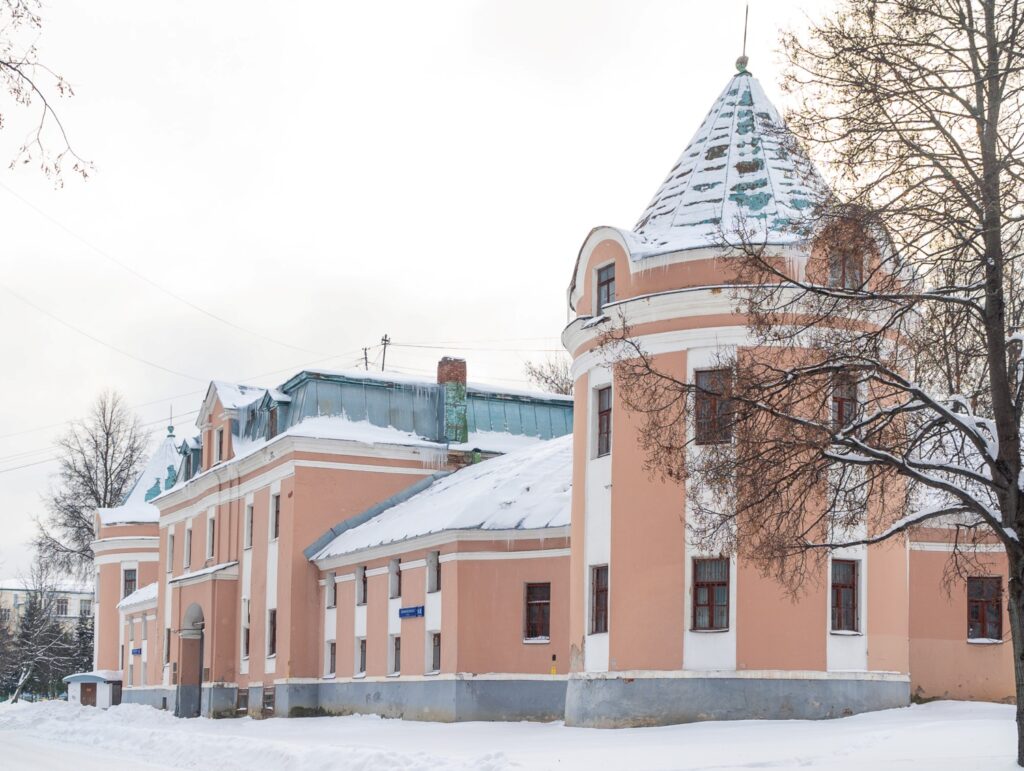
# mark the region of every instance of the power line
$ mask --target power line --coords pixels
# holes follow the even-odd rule
[[[25,304],[46,316],[81,335],[122,355],[152,367],[177,376],[202,382],[204,379],[166,367],[160,364],[144,359],[92,335],[31,301],[3,284],[0,288],[4,290]]]
[[[220,316],[192,302],[162,285],[109,254],[7,186],[0,182],[0,187],[41,216],[86,246],[95,253],[152,286],[161,292],[186,305],[196,311],[232,328],[274,344],[308,353],[323,354],[324,352],[293,345],[247,328]]]

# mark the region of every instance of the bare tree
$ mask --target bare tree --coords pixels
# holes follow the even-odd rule
[[[86,419],[74,424],[57,443],[61,453],[57,484],[46,497],[47,515],[39,521],[36,548],[40,556],[62,571],[82,575],[92,567],[93,555],[90,544],[94,537],[94,517],[96,509],[119,506],[132,488],[143,468],[148,435],[143,432],[138,419],[127,407],[118,393],[109,390],[98,397]]]
[[[685,382],[664,372],[629,332],[628,318],[603,333],[623,402],[641,415],[641,438],[650,471],[687,484],[689,532],[699,545],[736,550],[796,591],[835,547],[882,542],[922,525],[942,526],[954,541],[953,570],[972,559],[972,547],[981,541],[1003,545],[1009,562],[1008,601],[1017,693],[1018,763],[1024,765],[1024,488],[1020,423],[1024,400],[1021,240],[1022,236],[1024,8],[1012,0],[841,0],[837,10],[802,34],[783,37],[789,65],[783,86],[797,99],[788,126],[831,173],[832,187],[795,227],[806,236],[807,250],[795,258],[769,246],[764,221],[750,218],[723,226],[721,246],[734,273],[736,304],[749,318],[749,344],[722,353],[718,374],[699,383]]]
[[[567,356],[560,355],[552,355],[543,362],[527,362],[524,367],[524,371],[529,380],[541,389],[547,392],[568,395],[572,394],[574,385],[570,370],[571,363]]]
[[[54,180],[58,186],[62,185],[66,165],[70,162],[72,172],[86,178],[92,170],[92,164],[83,158],[73,149],[63,124],[54,106],[54,99],[74,96],[68,81],[39,61],[36,40],[42,27],[41,0],[0,0],[0,84],[6,91],[14,105],[34,110],[36,115],[25,138],[11,162],[11,169],[19,164],[37,163],[44,174]],[[0,109],[0,130],[6,127],[7,110]]]

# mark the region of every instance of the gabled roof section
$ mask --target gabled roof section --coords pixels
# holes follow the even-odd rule
[[[215,400],[219,400],[223,409],[229,411],[240,410],[260,400],[267,389],[260,387],[214,380],[209,386],[201,408],[196,420],[197,427],[202,427],[209,421]]]
[[[624,234],[634,258],[714,246],[721,240],[720,230],[727,234],[734,231],[739,220],[769,244],[786,245],[804,241],[806,236],[794,224],[799,222],[801,213],[813,204],[823,186],[805,154],[800,149],[755,77],[742,70],[730,80],[632,231]]]
[[[410,497],[396,496],[388,508],[373,507],[368,516],[357,518],[362,523],[350,529],[338,528],[339,534],[312,556],[313,561],[339,556],[386,544],[397,543],[420,536],[446,531],[483,530],[528,530],[568,526],[570,522],[572,474],[572,436],[568,435],[468,466],[433,481]]]

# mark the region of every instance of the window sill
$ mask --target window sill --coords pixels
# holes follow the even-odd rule
[[[863,636],[863,632],[852,630],[830,630],[830,635],[839,636],[843,636],[856,637]]]
[[[397,678],[401,676],[401,672],[392,672],[387,675],[388,678]]]
[[[244,655],[240,657],[242,661],[247,661],[249,660],[249,656],[248,655]]]
[[[440,675],[440,670],[434,670],[432,671],[426,672],[425,671],[424,676],[436,676]]]
[[[366,677],[366,672],[361,672],[353,675],[353,679],[365,679]]]
[[[701,634],[718,634],[730,632],[730,628],[712,629],[692,629],[688,630],[692,633]]]
[[[336,678],[336,674],[332,673],[330,674],[325,675],[321,678],[324,680],[335,680]]]
[[[1003,644],[1005,640],[993,638],[967,638],[966,643],[974,645],[994,645]]]
[[[264,658],[269,659],[276,659],[276,653],[272,654],[269,654]]]
[[[588,633],[588,636],[594,636],[607,635],[608,633],[607,631],[604,631],[600,632],[592,632]]]
[[[543,645],[550,644],[550,637],[537,637],[535,638],[523,638],[523,644],[532,645]]]
[[[243,547],[243,551],[251,551],[253,547],[252,548],[252,544],[250,544],[248,545]]]
[[[331,605],[326,605],[325,608],[327,610],[336,609],[336,604],[329,604]]]

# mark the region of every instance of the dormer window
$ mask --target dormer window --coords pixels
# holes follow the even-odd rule
[[[278,411],[276,407],[271,407],[268,412],[268,419],[267,438],[270,439],[277,435],[278,429]]]
[[[216,429],[214,447],[214,463],[218,463],[222,461],[224,457],[224,429],[222,427]]]
[[[600,315],[603,311],[605,307],[615,301],[615,267],[613,263],[597,269],[597,288],[596,301],[594,315]]]

